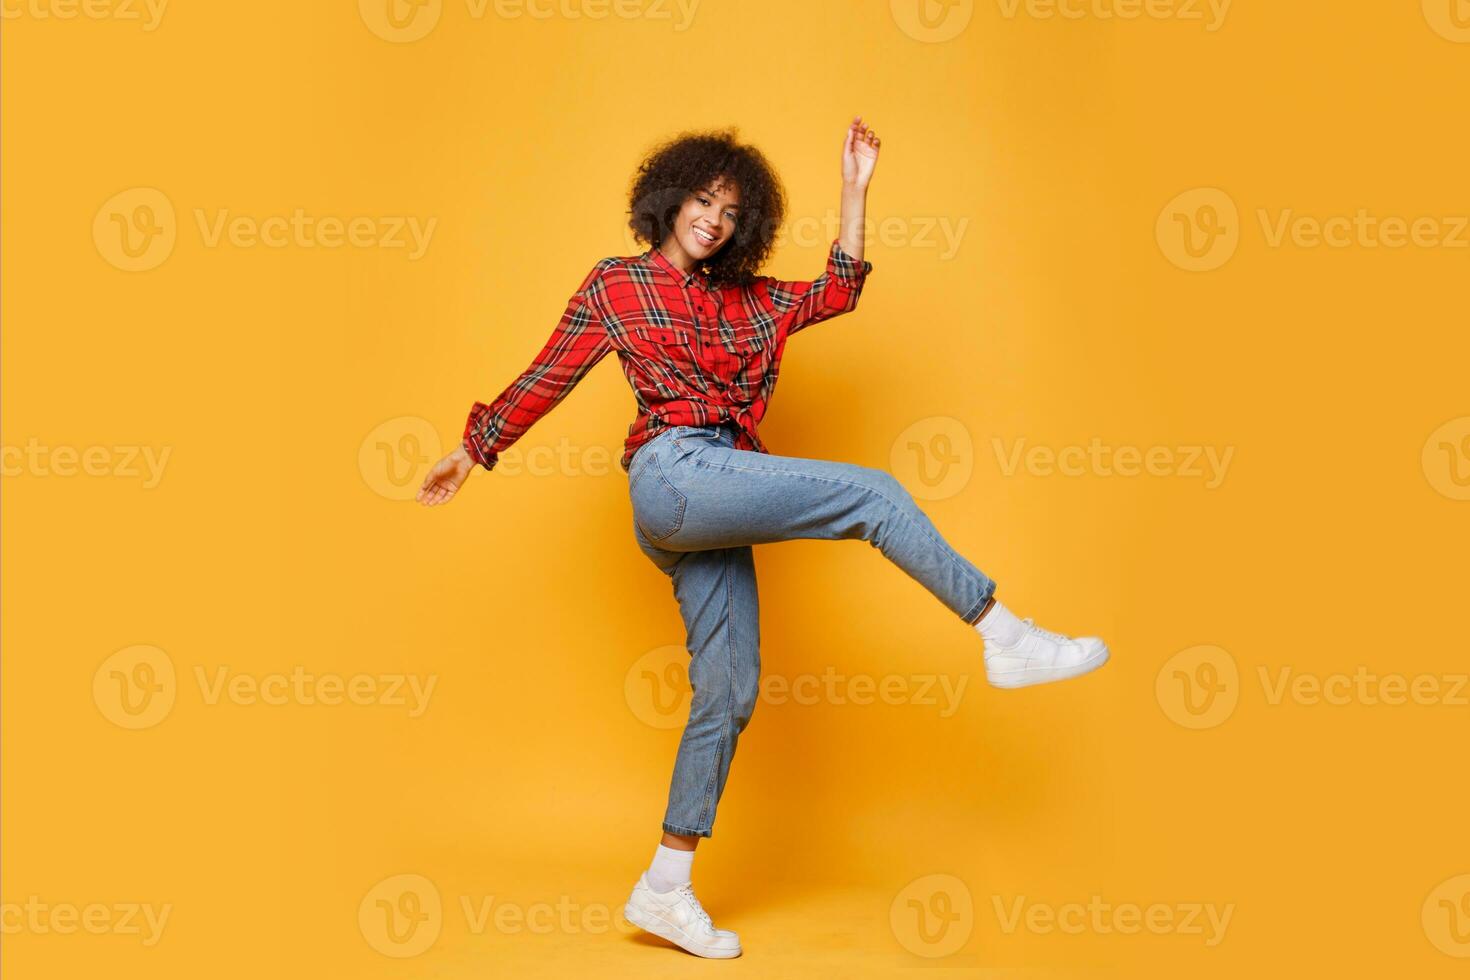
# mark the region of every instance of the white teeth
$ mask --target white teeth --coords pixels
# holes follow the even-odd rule
[[[707,242],[712,242],[715,240],[713,236],[703,231],[702,229],[694,228],[693,231],[703,240]]]

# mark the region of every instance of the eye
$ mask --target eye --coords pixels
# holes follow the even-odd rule
[[[699,204],[703,206],[707,206],[710,202],[708,199],[702,196],[696,196],[696,199]]]

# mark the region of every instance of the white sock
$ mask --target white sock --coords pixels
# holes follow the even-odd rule
[[[975,626],[987,645],[999,648],[1009,648],[1017,644],[1025,634],[1025,624],[999,602],[995,601],[989,610]]]
[[[695,850],[679,850],[659,844],[652,862],[647,872],[647,880],[653,891],[662,893],[667,892],[681,885],[689,884],[691,880],[690,873]]]

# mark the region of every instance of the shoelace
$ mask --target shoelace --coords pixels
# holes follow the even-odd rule
[[[1036,625],[1033,619],[1028,617],[1021,622],[1032,632],[1052,641],[1059,643],[1068,643],[1072,642],[1071,638],[1067,636],[1047,630]]]
[[[693,892],[691,884],[678,887],[679,892],[689,900],[695,911],[711,929],[713,932],[714,929],[711,918],[703,908],[701,904]]]

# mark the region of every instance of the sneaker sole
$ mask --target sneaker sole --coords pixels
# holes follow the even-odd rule
[[[987,679],[992,686],[1003,689],[1012,689],[1069,679],[1092,672],[1107,663],[1110,657],[1109,649],[1104,645],[1094,656],[1076,666],[1057,668],[1034,668],[1003,672],[997,675],[987,675]]]
[[[665,921],[645,914],[628,902],[623,911],[624,917],[633,924],[644,930],[668,941],[695,955],[707,958],[734,958],[741,955],[743,949],[738,946],[733,949],[713,949],[688,938],[676,927]]]

